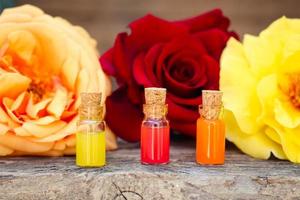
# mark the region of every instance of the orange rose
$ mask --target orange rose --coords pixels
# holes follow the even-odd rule
[[[93,92],[102,92],[105,98],[111,91],[111,83],[99,66],[95,40],[93,40],[85,30],[80,27],[72,25],[62,18],[49,16],[39,9],[30,5],[18,7],[4,10],[0,17],[0,156],[13,155],[46,155],[55,156],[75,154],[75,139],[76,125],[78,118],[77,110],[80,103],[79,94],[84,91]],[[116,138],[111,132],[107,132],[107,149],[116,149]]]

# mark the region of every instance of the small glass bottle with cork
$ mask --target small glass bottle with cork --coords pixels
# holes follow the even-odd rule
[[[141,164],[167,164],[169,161],[170,131],[169,122],[166,117],[167,113],[167,105],[165,104],[166,96],[166,92],[167,92],[165,88],[145,88],[145,103],[143,106],[143,111],[145,116],[141,126]]]
[[[81,93],[81,104],[79,108],[79,115],[80,119],[78,123],[78,130],[76,136],[76,164],[81,167],[101,167],[105,165],[106,161],[105,135],[105,123],[103,119],[103,107],[101,103],[101,93]]]
[[[222,92],[215,90],[202,90],[202,106],[199,106],[200,117],[197,121],[196,147],[196,162],[200,164],[207,165],[223,164],[225,156],[225,124],[223,120],[220,116],[221,112],[223,108],[222,99]]]

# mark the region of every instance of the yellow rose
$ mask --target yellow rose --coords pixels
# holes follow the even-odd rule
[[[0,134],[0,156],[13,155],[46,155],[55,156],[75,154],[75,141],[76,123],[78,119],[79,94],[84,91],[93,92],[102,92],[105,98],[111,91],[111,83],[100,67],[96,47],[96,43],[82,27],[72,25],[62,18],[49,16],[39,9],[30,5],[26,5],[4,10],[0,17]],[[108,131],[107,136],[107,149],[116,149],[116,137]]]
[[[231,39],[223,53],[221,60],[220,87],[224,94],[225,119],[227,123],[227,139],[233,142],[244,152],[256,158],[266,159],[270,157],[271,153],[280,159],[287,159],[296,163],[300,163],[300,19],[288,19],[283,17],[273,23],[257,37],[249,35],[245,35],[243,43]]]

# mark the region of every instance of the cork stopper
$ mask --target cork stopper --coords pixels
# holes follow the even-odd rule
[[[218,106],[222,105],[222,92],[217,90],[202,90],[202,102],[203,106]]]
[[[144,104],[143,107],[143,111],[146,117],[149,118],[155,119],[159,119],[167,115],[168,109],[168,105],[164,104],[163,105],[155,104]]]
[[[145,103],[148,104],[155,104],[164,105],[166,100],[166,88],[162,88],[150,87],[149,88],[145,88]]]
[[[153,118],[158,119],[162,118],[166,116],[168,110],[168,106],[165,104],[166,100],[166,95],[167,91],[166,88],[161,88],[151,87],[149,88],[145,88],[145,103],[143,106],[143,111],[145,115],[146,118]]]
[[[102,93],[91,93],[85,92],[80,94],[81,100],[81,104],[79,108],[79,115],[81,120],[102,120],[103,118],[103,107],[101,104]]]
[[[223,107],[222,100],[222,93],[221,91],[213,90],[203,90],[202,93],[202,106],[200,106],[199,111],[200,113],[205,119],[214,120],[218,119],[220,114]]]

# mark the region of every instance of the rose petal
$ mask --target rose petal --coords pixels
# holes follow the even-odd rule
[[[24,93],[21,93],[13,103],[11,107],[11,110],[15,113],[13,114],[19,115],[24,114],[26,111],[26,107],[28,103],[29,98],[29,94],[26,92],[22,92]]]
[[[199,95],[201,91],[200,88],[195,88],[185,84],[181,82],[179,82],[175,80],[166,72],[165,75],[165,84],[168,89],[174,94],[179,96],[183,96],[192,97],[196,94],[198,93],[198,95]]]
[[[51,76],[58,76],[61,70],[61,67],[66,58],[68,54],[67,48],[70,48],[69,40],[65,36],[59,29],[57,23],[54,26],[53,21],[51,25],[50,18],[49,24],[45,26],[45,22],[37,22],[30,26],[30,31],[35,37],[38,41],[38,48],[35,49],[35,61],[33,58],[31,68],[31,72],[36,70],[38,72],[40,79],[41,77],[45,78]]]
[[[2,145],[0,145],[0,156],[6,156],[12,154],[14,152],[13,149],[7,147]]]
[[[202,69],[201,71],[203,75],[204,69],[201,67],[197,67],[198,63],[192,58],[187,57],[183,57],[180,59],[175,61],[173,64],[167,65],[168,71],[173,78],[175,80],[179,82],[184,82],[188,85],[192,85],[190,82],[190,80],[192,80],[195,74],[195,69],[198,68]],[[202,81],[199,82],[204,82],[201,85],[206,82],[205,78],[204,81],[200,80]],[[183,53],[182,53],[183,55],[185,54]],[[206,76],[201,76],[204,77]]]
[[[277,130],[276,130],[280,136],[281,140],[282,147],[284,152],[289,160],[293,162],[298,163],[300,162],[300,158],[299,156],[300,152],[299,147],[300,147],[299,136],[299,132],[300,128],[298,127],[294,129],[285,128],[280,130],[279,126]]]
[[[219,63],[212,58],[212,57],[203,55],[205,56],[202,57],[204,63],[207,65],[205,67],[206,71],[206,75],[208,78],[209,76],[208,81],[204,87],[205,89],[210,90],[218,90],[219,88],[219,80],[220,75],[219,70],[220,72],[220,67]]]
[[[152,47],[150,49],[147,53],[145,57],[145,69],[146,75],[150,80],[153,84],[153,86],[154,86],[158,87],[162,85],[163,81],[163,77],[162,76],[159,72],[163,66],[159,65],[158,60],[162,50],[164,46],[162,43],[157,43],[159,44],[156,44]]]
[[[191,35],[183,35],[180,37],[175,38],[165,45],[160,55],[159,54],[158,64],[160,65],[168,60],[168,58],[169,58],[175,54],[184,50],[189,53],[186,54],[196,58],[207,52],[205,50],[201,43],[198,42],[195,38],[190,36]]]
[[[79,97],[81,92],[87,91],[88,86],[89,76],[87,71],[84,67],[83,69],[81,69],[78,75],[76,83],[76,95],[77,97],[75,101],[72,105],[70,109],[73,110],[77,110],[79,108],[80,104],[80,99]]]
[[[127,34],[126,33],[122,33],[117,36],[113,54],[114,67],[116,68],[118,76],[116,76],[117,82],[120,84],[126,84],[129,86],[127,91],[131,102],[136,103],[140,103],[141,99],[138,92],[137,92],[139,89],[134,80],[132,76],[132,73],[130,73],[132,66],[133,63],[129,62],[132,55],[128,55],[124,54],[124,52],[128,52],[130,51],[128,46],[125,46]]]
[[[31,64],[33,53],[36,47],[37,43],[36,39],[35,38],[32,33],[28,31],[21,30],[19,31],[14,31],[10,33],[7,37],[9,45],[9,50],[16,53],[18,57],[24,61],[25,61],[26,64]]]
[[[244,40],[243,46],[245,57],[245,58],[249,64],[249,66],[253,72],[252,73],[257,76],[257,79],[266,75],[268,75],[271,73],[276,73],[277,71],[278,65],[279,67],[278,62],[282,62],[284,61],[279,61],[278,55],[283,53],[278,51],[279,48],[281,52],[282,47],[278,48],[275,48],[275,46],[272,40],[270,40],[263,38],[253,36],[249,35],[245,35]],[[284,67],[285,68],[289,68],[289,66],[285,64],[287,63],[282,63]],[[297,64],[299,60],[300,59],[297,59]],[[282,46],[282,44],[279,45]],[[269,59],[264,59],[267,58]]]
[[[70,109],[70,108],[75,101],[75,96],[73,92],[68,92],[68,97],[67,101],[66,110]]]
[[[13,129],[14,133],[18,136],[24,136],[22,137],[31,136],[33,135],[23,127],[22,126],[18,126],[20,127],[17,127]]]
[[[90,58],[89,54],[88,54],[84,51],[82,51],[80,55],[80,64],[81,68],[86,68],[87,70],[89,80],[88,83],[87,90],[84,91],[89,92],[98,92],[100,91],[100,87],[103,88],[107,87],[105,86],[100,86],[101,83],[98,76],[98,72],[101,70],[99,62],[94,63],[93,61],[94,60]],[[104,89],[103,94],[104,95],[106,91]],[[89,81],[92,80],[94,81]]]
[[[109,150],[114,150],[118,148],[117,142],[117,138],[116,135],[113,135],[115,134],[111,131],[109,127],[106,127],[105,134],[106,132],[106,145],[107,143],[106,149]]]
[[[120,33],[117,37],[115,41],[115,44],[113,50],[113,60],[111,61],[113,65],[115,71],[118,76],[116,76],[118,82],[124,82],[130,85],[131,79],[132,81],[131,74],[129,73],[131,70],[131,66],[130,59],[132,55],[125,54],[128,53],[126,52],[131,53],[126,45],[126,41],[127,35],[126,33]],[[112,65],[106,65],[107,60],[106,62],[102,63],[100,63],[104,66],[104,71],[106,71],[106,68]],[[110,72],[113,69],[109,69]]]
[[[101,91],[103,95],[103,97],[105,97],[105,100],[107,96],[111,94],[112,90],[112,86],[110,77],[109,77],[105,74],[103,72],[101,69],[102,68],[99,68],[96,73],[99,81],[99,87],[98,91]],[[103,99],[104,101],[104,98],[102,98]],[[92,91],[94,91],[93,89]]]
[[[261,111],[257,112],[258,118],[255,120],[256,124],[261,124],[263,120],[264,121],[268,121],[265,119],[270,119],[270,115],[272,115],[271,119],[272,118],[273,118],[274,111],[275,105],[274,106],[275,100],[277,97],[281,98],[284,96],[279,89],[278,84],[277,76],[276,74],[272,74],[270,75],[265,77],[257,83],[257,89],[256,87],[257,96],[259,100]],[[252,109],[252,112],[254,112],[253,105],[250,105]],[[266,133],[270,133],[270,131],[266,131]],[[255,101],[251,101],[255,103],[257,102]],[[248,125],[252,128],[253,126]],[[244,121],[243,119],[242,117],[242,121]],[[254,123],[254,118],[253,121]],[[243,127],[242,125],[241,128]]]
[[[10,129],[7,125],[0,123],[0,135],[5,135]]]
[[[0,122],[3,123],[7,123],[9,127],[13,127],[12,128],[19,126],[19,124],[17,123],[9,117],[5,111],[3,110],[1,106],[0,107]]]
[[[114,76],[116,75],[116,70],[113,64],[113,48],[107,51],[99,58],[99,62],[101,63],[102,68],[105,73],[109,75]]]
[[[16,136],[12,134],[8,134],[4,135],[0,135],[0,145],[2,145],[6,147],[20,151],[32,153],[35,153],[48,151],[52,148],[53,144],[52,142],[48,143],[37,143],[24,139],[26,138]]]
[[[131,23],[129,26],[131,30],[131,35],[128,36],[128,40],[126,42],[127,45],[130,45],[130,47],[138,52],[143,49],[148,49],[157,43],[161,43],[169,41],[171,37],[172,38],[187,33],[187,28],[180,24],[175,24],[171,22],[167,21],[151,15],[147,15]]]
[[[193,86],[189,85],[184,82],[175,80],[171,75],[169,71],[174,67],[180,68],[180,66],[176,66],[176,62],[180,63],[182,61],[186,60],[186,58],[193,58],[191,63],[193,64],[190,67],[194,68],[201,67],[203,61],[201,60],[205,53],[203,46],[192,37],[187,36],[184,36],[174,39],[169,43],[165,45],[161,53],[157,62],[157,66],[161,66],[168,65],[162,68],[158,67],[157,76],[164,76],[164,83],[171,92],[179,96],[186,96],[188,97],[199,96],[201,91],[200,88],[206,81],[206,76],[198,76],[199,78],[198,82]],[[201,73],[201,69],[194,69],[195,72]],[[175,58],[172,57],[175,55]]]
[[[51,102],[51,99],[49,98],[42,100],[36,104],[34,104],[33,97],[33,95],[30,95],[30,96],[27,107],[26,108],[26,112],[28,115],[29,116],[34,119],[38,118],[39,116],[38,117],[39,112],[40,112],[44,109],[45,109],[47,105]]]
[[[291,104],[291,102],[283,102],[278,99],[275,99],[274,106],[274,116],[277,122],[282,126],[288,128],[295,128],[299,127],[300,123],[300,114],[299,110],[295,109],[294,105]]]
[[[167,66],[165,69],[170,75],[172,78],[179,82],[183,82],[187,85],[191,87],[198,88],[203,87],[207,81],[206,71],[204,62],[207,61],[203,59],[204,55],[194,55],[193,50],[194,49],[186,49],[179,52],[172,56],[167,64]],[[188,68],[190,75],[185,77],[185,75],[183,74],[177,74],[177,76],[176,77],[176,72],[181,72],[186,68]]]
[[[37,17],[44,14],[44,12],[40,9],[34,6],[30,5],[26,4],[28,5],[18,6],[20,7],[9,8],[5,9],[1,14],[2,17],[2,15],[4,16],[11,15],[15,15],[15,13],[24,14],[33,17]]]
[[[271,140],[262,132],[260,132],[264,129],[262,129],[258,132],[254,132],[250,134],[246,134],[240,129],[232,112],[226,110],[224,113],[224,119],[225,117],[227,122],[226,127],[226,138],[230,141],[232,142],[244,152],[256,158],[265,159],[269,158],[272,152],[277,158],[284,159],[286,158],[285,152],[284,154],[282,147],[277,143]]]
[[[26,122],[31,122],[38,125],[47,125],[52,123],[58,120],[56,119],[58,118],[51,116],[47,116],[33,120],[29,120]]]
[[[63,128],[48,136],[43,138],[37,138],[33,139],[33,141],[40,142],[51,142],[59,140],[65,138],[65,137],[70,135],[76,133],[77,129],[77,123],[79,118],[80,117],[76,116],[66,125]]]
[[[22,127],[28,131],[29,132],[36,137],[40,138],[50,136],[56,133],[60,130],[64,128],[67,125],[66,122],[61,121],[57,121],[50,124],[44,125],[39,125],[32,122],[27,122],[23,123]]]
[[[8,114],[9,117],[17,123],[21,124],[23,122],[12,112],[11,107],[13,104],[13,100],[8,98],[4,97],[2,101],[2,102],[7,114]]]
[[[127,141],[131,142],[135,142],[139,141],[140,137],[140,126],[143,119],[143,115],[142,110],[131,104],[127,97],[125,88],[121,88],[112,93],[112,95],[108,97],[106,101],[106,105],[107,111],[105,119],[108,125],[113,132],[121,138]],[[121,109],[124,114],[120,114]],[[123,115],[126,113],[126,116]]]
[[[75,111],[64,111],[61,116],[60,119],[64,121],[71,121],[69,120],[74,118],[73,117],[78,113]]]
[[[147,76],[145,72],[145,60],[144,62],[145,57],[144,54],[138,54],[140,55],[136,57],[133,64],[133,73],[135,81],[139,84],[144,86],[145,87],[149,87],[153,85]]]
[[[13,110],[13,111],[19,108],[23,101],[25,96],[26,92],[23,92],[19,95],[18,96],[14,101],[11,106],[11,110]]]
[[[184,26],[180,25],[174,24],[151,15],[147,15],[131,23],[129,26],[131,30],[131,34],[127,36],[127,33],[122,33],[118,35],[115,41],[114,47],[101,57],[100,61],[104,71],[112,75],[118,74],[117,78],[124,82],[130,82],[132,78],[130,73],[132,64],[129,59],[134,58],[136,53],[143,49],[147,49],[157,43],[162,42],[166,42],[171,38],[186,32],[187,30]]]
[[[48,150],[50,151],[40,152],[30,152],[16,151],[11,154],[11,156],[39,156],[43,157],[46,156],[50,156],[54,157],[63,156],[63,151],[53,150]]]
[[[8,42],[6,42],[2,44],[0,50],[0,58],[4,59],[2,58],[5,57],[5,53],[6,53],[9,47],[9,46]],[[5,70],[1,69],[2,70],[4,71],[1,72],[5,73],[6,71]]]
[[[74,91],[75,89],[75,84],[80,68],[78,59],[78,55],[70,55],[70,57],[65,60],[62,67],[61,72],[62,82],[63,80],[64,84],[69,90]]]
[[[221,30],[227,31],[229,24],[230,23],[228,18],[224,16],[221,10],[220,9],[217,9],[210,11],[201,15],[192,18],[179,21],[176,22],[176,23],[185,25],[188,27],[189,27],[190,32],[198,32],[208,30],[206,29],[216,28],[223,29]]]
[[[76,152],[76,148],[74,147],[67,147],[63,152],[64,155],[74,155]]]
[[[57,150],[61,151],[65,149],[66,147],[66,145],[63,140],[58,140],[60,141],[56,141],[53,147],[53,150]]]
[[[171,101],[172,100],[175,103],[179,105],[186,106],[194,106],[194,107],[202,104],[202,96],[199,96],[201,95],[195,97],[189,98],[182,97],[174,95],[170,93],[168,95],[168,99],[169,97]]]
[[[47,107],[47,112],[53,115],[57,118],[60,118],[61,115],[65,109],[68,100],[68,96],[67,92],[65,88],[60,88],[56,90],[55,95],[53,98],[53,99],[49,105]]]
[[[266,136],[267,136],[275,142],[279,144],[281,144],[281,141],[279,133],[274,130],[273,128],[269,127],[267,127],[265,131]]]
[[[219,61],[221,54],[226,45],[226,43],[230,36],[228,33],[223,31],[219,29],[213,28],[215,29],[212,29],[196,33],[194,35],[205,48],[209,55],[213,57],[216,61]]]
[[[6,97],[15,99],[16,97],[24,91],[26,91],[31,81],[29,78],[18,73],[12,73],[8,72],[6,73],[0,73],[0,81],[1,85],[0,90],[0,98]]]
[[[224,93],[223,98],[224,107],[229,110],[233,113],[235,118],[238,119],[238,125],[242,132],[251,134],[259,131],[262,127],[262,123],[257,120],[257,118],[261,113],[260,103],[257,94],[257,80],[254,76],[250,69],[249,64],[245,59],[245,53],[242,45],[236,40],[231,38],[228,43],[227,47],[223,53],[221,61],[221,74],[224,74],[220,78],[221,86],[220,90]],[[262,88],[267,89],[263,86]]]
[[[193,109],[189,109],[185,107],[178,105],[175,103],[169,98],[167,98],[167,103],[169,108],[168,111],[168,116],[170,119],[171,120],[184,122],[195,123],[195,122],[199,116],[198,112]]]
[[[75,146],[76,142],[76,135],[74,134],[75,135],[70,135],[64,138],[64,141],[67,146],[67,147],[71,147]]]

